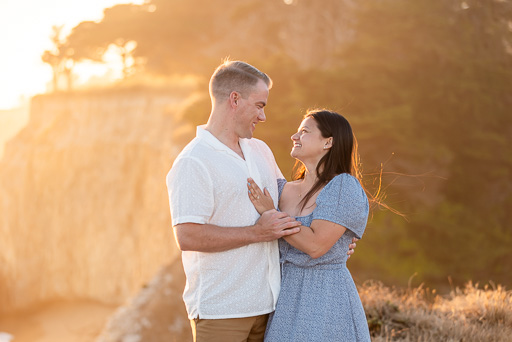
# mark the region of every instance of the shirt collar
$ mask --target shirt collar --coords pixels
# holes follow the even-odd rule
[[[209,145],[215,149],[219,151],[224,151],[224,152],[232,154],[240,159],[240,156],[227,146],[219,140],[210,132],[205,129],[206,124],[201,126],[197,126],[196,133],[196,137],[204,141]],[[244,153],[245,158],[247,158],[246,153],[250,152],[250,147],[248,143],[248,139],[239,139],[239,143]]]

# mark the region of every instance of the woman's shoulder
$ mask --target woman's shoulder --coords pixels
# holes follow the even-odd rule
[[[320,202],[325,201],[329,201],[335,198],[342,201],[349,201],[366,202],[367,200],[366,194],[358,179],[352,175],[347,173],[343,173],[336,176],[326,185],[321,193],[317,198]]]
[[[326,188],[336,189],[340,189],[344,188],[344,190],[355,190],[362,189],[362,187],[358,179],[352,175],[348,173],[342,173],[337,175],[331,179],[326,186]]]
[[[280,195],[283,193],[288,194],[289,194],[291,190],[293,193],[293,188],[297,186],[302,181],[300,180],[288,181],[284,179],[278,179],[278,187]]]
[[[365,192],[358,179],[350,174],[345,173],[336,176],[325,186],[324,191],[317,199],[317,209],[313,219],[321,219],[331,221],[341,225],[352,231],[360,238],[363,234],[367,221],[369,210],[369,203]]]
[[[278,199],[280,200],[282,193],[285,187],[288,183],[285,178],[279,178],[277,179],[278,191]]]
[[[278,179],[278,184],[281,183],[283,187],[283,188],[287,189],[287,191],[292,188],[298,186],[298,185],[301,181],[302,180],[287,181],[284,179]]]
[[[278,187],[282,189],[282,188],[288,184],[290,183],[285,179],[283,178],[279,178],[277,179]]]

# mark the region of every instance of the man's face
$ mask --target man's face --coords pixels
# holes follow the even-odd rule
[[[248,96],[245,98],[240,98],[236,115],[236,127],[237,133],[240,138],[252,138],[257,124],[266,120],[264,109],[266,105],[269,93],[268,86],[260,79],[252,89]]]

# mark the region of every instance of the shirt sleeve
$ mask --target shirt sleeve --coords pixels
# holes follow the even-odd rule
[[[277,179],[285,179],[275,159],[275,157],[272,151],[268,145],[264,142],[260,140],[260,142],[265,150],[265,154],[267,157],[269,161],[273,166],[275,177]]]
[[[275,160],[275,158],[272,160],[274,160],[275,170],[276,179],[285,179],[285,178],[282,173],[280,169]]]
[[[351,231],[360,239],[364,232],[367,222],[369,211],[369,205],[367,197],[362,187],[356,178],[348,174],[340,174],[332,179],[318,196],[316,201],[317,207],[313,213],[313,220],[318,219],[329,221],[343,226]]]
[[[214,207],[213,184],[207,170],[199,159],[188,157],[176,159],[166,178],[172,222],[172,226],[183,223],[193,223],[204,224],[208,223],[213,213]]]

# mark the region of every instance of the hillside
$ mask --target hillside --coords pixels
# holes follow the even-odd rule
[[[366,313],[373,342],[396,341],[406,342],[429,341],[443,342],[449,341],[481,342],[485,341],[504,342],[510,341],[512,334],[512,292],[501,286],[479,286],[470,282],[463,288],[454,288],[448,295],[440,295],[434,290],[422,287],[396,288],[387,287],[378,281],[369,281],[357,287]],[[179,258],[173,263],[168,265],[161,270],[148,285],[143,288],[130,302],[118,309],[109,321],[97,342],[114,342],[130,340],[150,342],[179,341],[191,341],[190,328],[181,298],[184,281],[184,276]]]

